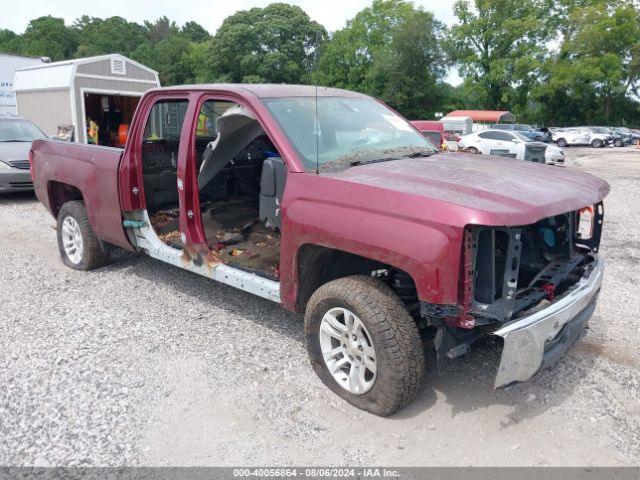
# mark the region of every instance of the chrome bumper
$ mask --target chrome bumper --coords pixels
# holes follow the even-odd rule
[[[495,382],[495,388],[518,382],[526,381],[536,374],[543,364],[547,345],[554,342],[561,335],[581,333],[576,331],[567,333],[569,325],[573,320],[579,322],[578,326],[582,331],[595,306],[596,298],[602,283],[604,264],[603,258],[597,257],[590,273],[579,281],[574,289],[545,308],[507,324],[492,334],[504,338],[504,346],[497,376]],[[563,341],[560,352],[554,347],[553,357],[557,357],[569,348],[573,342]]]

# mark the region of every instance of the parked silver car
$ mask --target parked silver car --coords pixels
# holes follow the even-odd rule
[[[603,147],[609,144],[612,140],[612,136],[605,132],[599,132],[587,127],[571,127],[569,128],[558,128],[550,129],[553,141],[560,147],[584,145],[589,145],[595,148]]]
[[[47,138],[45,134],[31,122],[24,118],[13,116],[0,116],[0,193],[12,191],[23,191],[33,190],[33,185],[29,169],[29,151],[33,140]]]
[[[546,163],[545,156],[547,145],[541,142],[532,142],[525,136],[518,132],[495,129],[488,129],[466,135],[460,138],[458,142],[459,147],[470,153],[481,153],[485,155],[496,155],[508,157],[540,163]]]

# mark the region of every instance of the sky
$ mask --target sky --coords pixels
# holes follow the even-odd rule
[[[329,31],[334,31],[343,27],[348,19],[353,18],[357,12],[371,4],[371,0],[189,0],[176,0],[172,1],[158,0],[152,2],[136,0],[112,0],[97,2],[74,0],[65,0],[61,3],[48,0],[11,1],[11,8],[4,11],[0,18],[0,29],[9,29],[17,33],[22,33],[31,19],[48,15],[64,18],[67,24],[71,24],[77,18],[83,15],[103,18],[113,16],[121,16],[130,21],[141,23],[145,20],[153,20],[165,15],[180,26],[189,21],[196,21],[213,34],[225,18],[236,11],[265,6],[276,1],[282,1],[300,6],[314,20],[320,23]],[[452,11],[454,0],[414,0],[414,4],[434,13],[436,18],[449,25],[455,21]],[[460,80],[455,71],[451,71],[447,79],[451,83],[458,84]]]

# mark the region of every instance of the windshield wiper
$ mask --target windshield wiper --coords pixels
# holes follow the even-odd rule
[[[433,155],[437,153],[436,151],[416,151],[404,155],[385,157],[369,160],[355,160],[350,162],[350,166],[356,166],[375,163],[379,163],[388,161],[399,160],[405,158],[414,158],[427,157]]]
[[[367,164],[378,163],[400,159],[404,157],[401,157],[396,156],[394,157],[387,157],[362,161],[364,160],[359,160],[351,161],[350,164],[351,166],[355,166]]]
[[[31,142],[32,140],[13,139],[12,139],[7,139],[9,140],[0,140],[0,142]]]
[[[411,158],[428,157],[437,153],[439,153],[437,151],[433,151],[429,150],[430,151],[420,151],[412,152],[402,156],[404,158]]]

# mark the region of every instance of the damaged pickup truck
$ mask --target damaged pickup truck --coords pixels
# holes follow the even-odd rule
[[[426,376],[424,339],[432,339],[440,366],[467,353],[478,338],[491,335],[504,344],[495,387],[526,380],[556,361],[581,336],[594,310],[602,280],[603,262],[598,254],[603,218],[603,199],[609,191],[608,183],[585,173],[497,157],[440,152],[400,115],[372,97],[343,90],[285,85],[196,85],[149,90],[139,102],[124,149],[35,140],[29,157],[37,196],[57,220],[59,251],[66,266],[85,271],[105,264],[113,247],[136,251],[278,303],[288,311],[303,312],[306,343],[312,367],[327,386],[350,403],[378,415],[389,415],[413,401]]]

